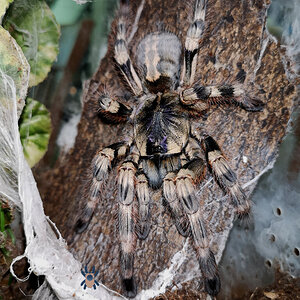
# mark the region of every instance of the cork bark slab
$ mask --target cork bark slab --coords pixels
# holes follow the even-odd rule
[[[266,13],[269,4],[268,0],[262,1],[218,0],[208,2],[207,15],[209,20],[199,54],[196,78],[203,84],[216,84],[232,82],[238,77],[245,77],[244,83],[249,94],[260,98],[266,103],[264,111],[256,113],[246,112],[239,108],[226,106],[210,109],[206,119],[195,120],[194,124],[197,130],[206,132],[216,139],[249,195],[251,193],[260,174],[274,163],[280,142],[284,136],[291,113],[295,94],[295,86],[287,80],[281,58],[279,46],[268,34],[265,29]],[[84,264],[94,265],[100,271],[98,279],[110,288],[120,291],[118,234],[116,228],[117,202],[115,198],[115,189],[116,169],[111,175],[90,225],[86,231],[79,235],[74,232],[75,223],[87,199],[86,195],[91,175],[90,164],[94,155],[98,149],[123,139],[130,127],[122,125],[107,125],[102,123],[96,113],[98,95],[103,85],[116,96],[125,95],[128,99],[129,95],[113,64],[113,51],[114,35],[110,34],[108,41],[109,49],[98,70],[91,80],[86,84],[83,99],[83,113],[78,128],[78,134],[75,145],[66,158],[59,161],[54,170],[43,175],[44,182],[40,182],[46,212],[57,225],[73,253]],[[159,192],[154,192],[153,197],[154,205],[152,209],[152,228],[148,239],[137,244],[135,262],[135,271],[139,290],[150,288],[159,273],[172,265],[171,258],[182,249],[185,241],[177,232],[168,213],[162,207]],[[162,30],[168,30],[176,33],[183,41],[193,15],[194,1],[156,0],[130,1],[131,12],[128,17],[128,34],[135,32],[129,47],[134,62],[136,46],[146,33]],[[214,252],[219,260],[223,251],[229,231],[232,226],[233,214],[233,207],[208,173],[205,180],[199,188],[199,199],[205,210],[204,216]],[[193,278],[191,286],[196,287],[201,275],[189,242],[181,255],[185,258],[183,263],[175,266],[175,284]],[[136,27],[134,23],[136,11],[142,7],[140,19]],[[112,33],[116,25],[115,19],[112,25]]]

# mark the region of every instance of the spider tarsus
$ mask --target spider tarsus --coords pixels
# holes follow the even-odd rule
[[[237,215],[239,219],[241,219],[248,218],[250,215],[250,208],[247,208],[242,211],[237,211]]]
[[[137,237],[141,240],[145,240],[148,236],[150,232],[150,223],[146,223],[148,224],[140,225],[136,230]]]
[[[137,294],[137,286],[134,277],[130,277],[132,278],[127,278],[122,280],[122,284],[125,296],[128,298],[134,298]]]
[[[80,234],[86,230],[89,224],[88,222],[84,222],[82,219],[78,219],[75,225],[75,232],[78,234]]]
[[[192,235],[191,228],[188,222],[189,221],[182,221],[176,220],[175,223],[176,228],[179,234],[183,236],[184,237],[190,237]]]
[[[204,286],[205,290],[209,295],[214,296],[218,294],[220,290],[221,285],[219,276],[217,266],[213,252],[211,250],[207,250],[209,251],[203,256],[199,256],[199,265],[203,275],[204,279]]]
[[[204,286],[205,290],[208,294],[212,296],[216,296],[219,292],[221,287],[221,284],[220,279],[218,274],[216,274],[216,275],[213,279],[205,278],[204,282]]]
[[[250,98],[244,103],[242,103],[242,108],[246,110],[247,111],[251,112],[255,112],[262,111],[264,107],[265,103],[264,103],[260,100],[256,98]]]
[[[236,214],[238,220],[247,221],[249,221],[251,212],[250,208],[246,209],[242,211],[237,211]]]
[[[91,219],[92,219],[94,212],[92,208],[86,208],[83,215],[77,221],[75,225],[75,232],[78,234],[80,234],[86,230],[89,225]]]

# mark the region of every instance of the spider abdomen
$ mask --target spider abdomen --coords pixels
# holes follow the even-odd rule
[[[150,92],[156,93],[159,92],[163,92],[166,90],[175,90],[178,85],[179,81],[181,47],[181,43],[175,34],[167,32],[160,32],[156,33],[147,34],[144,39],[140,42],[137,51],[137,62],[140,68],[143,72],[143,78],[145,79],[145,83]]]

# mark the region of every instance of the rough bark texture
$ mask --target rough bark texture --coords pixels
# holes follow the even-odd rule
[[[207,12],[209,21],[199,54],[196,79],[205,84],[233,82],[236,77],[245,78],[244,84],[249,93],[263,100],[266,104],[264,110],[258,113],[251,113],[235,107],[211,108],[206,120],[202,119],[196,120],[198,125],[217,140],[237,174],[242,185],[250,181],[258,175],[275,160],[279,144],[284,136],[292,109],[295,92],[295,86],[287,81],[278,46],[268,35],[265,28],[265,18],[269,1],[216,0],[208,2]],[[73,253],[84,264],[94,265],[100,272],[98,279],[112,289],[120,291],[118,234],[116,228],[117,201],[115,199],[115,186],[116,170],[112,173],[94,216],[87,230],[79,235],[75,233],[74,226],[87,198],[86,194],[91,177],[90,163],[97,150],[122,139],[123,133],[127,131],[124,125],[107,125],[102,123],[95,112],[97,108],[97,95],[103,85],[115,95],[128,95],[126,88],[114,67],[112,49],[115,35],[109,34],[109,49],[98,70],[86,86],[83,98],[83,110],[75,146],[64,160],[58,161],[56,168],[38,178],[46,213],[57,225]],[[170,260],[176,252],[182,249],[184,240],[177,232],[168,213],[161,204],[159,193],[155,193],[152,211],[152,230],[147,240],[138,243],[136,248],[135,271],[139,290],[149,288],[160,272],[170,266]],[[146,0],[142,11],[137,30],[129,46],[132,59],[138,43],[146,33],[165,29],[177,33],[183,41],[193,15],[193,1],[163,0]],[[232,206],[208,173],[198,197],[205,208],[206,225],[212,241],[212,248],[219,260],[232,224],[233,216]],[[188,244],[187,258],[176,274],[174,281],[178,283],[196,274],[197,280],[193,281],[195,287],[201,275],[190,244]],[[130,1],[131,13],[128,18],[128,33],[131,33],[136,11],[142,0]],[[246,188],[248,195],[253,190],[255,183]],[[117,24],[114,20],[112,28]]]

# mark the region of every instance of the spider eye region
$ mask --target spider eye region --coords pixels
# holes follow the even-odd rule
[[[159,136],[159,137],[154,139],[152,136],[149,136],[147,140],[146,150],[148,155],[162,154],[167,153],[168,149],[167,148],[167,137],[165,136]]]

